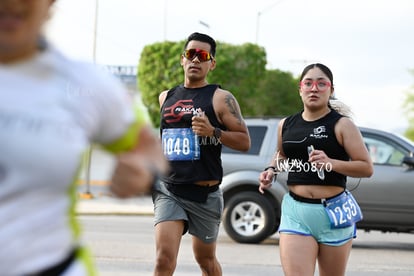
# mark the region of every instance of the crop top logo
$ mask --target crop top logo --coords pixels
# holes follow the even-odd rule
[[[309,134],[311,135],[309,136],[317,139],[328,138],[328,135],[326,134],[326,130],[325,126],[319,126],[313,129],[313,133]]]
[[[163,111],[163,116],[167,124],[168,123],[172,123],[180,121],[183,116],[186,115],[190,114],[192,116],[195,109],[192,100],[179,100],[174,104],[168,107],[165,107]]]

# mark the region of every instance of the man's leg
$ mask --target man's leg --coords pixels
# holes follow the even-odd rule
[[[194,236],[192,237],[193,244],[193,250],[195,258],[200,267],[202,271],[202,276],[221,276],[222,272],[221,267],[216,257],[216,242],[206,243]]]
[[[156,262],[154,272],[154,276],[174,275],[173,274],[175,270],[177,258],[182,235],[184,228],[184,221],[179,220],[177,221],[166,221],[156,224],[155,229],[156,251]]]

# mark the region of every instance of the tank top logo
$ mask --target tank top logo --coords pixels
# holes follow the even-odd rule
[[[313,129],[313,133],[310,134],[310,137],[317,139],[324,139],[328,138],[328,135],[326,133],[326,127],[324,126],[319,126]]]
[[[179,122],[184,115],[192,114],[190,115],[192,115],[195,110],[192,100],[180,100],[178,101],[172,105],[164,108],[163,112],[163,116],[166,122],[166,123],[170,123]]]

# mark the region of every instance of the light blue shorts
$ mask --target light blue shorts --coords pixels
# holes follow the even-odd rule
[[[282,211],[281,220],[279,228],[279,233],[290,234],[294,234],[314,237],[318,243],[334,246],[341,246],[351,239],[356,238],[356,225],[349,226],[351,227],[331,229],[329,218],[322,203],[318,204],[301,202],[294,199],[287,193],[284,197],[282,203]]]

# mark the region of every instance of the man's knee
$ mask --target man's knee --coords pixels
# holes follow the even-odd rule
[[[164,271],[162,272],[170,271],[171,273],[175,271],[177,261],[175,257],[169,254],[168,254],[161,252],[159,253],[157,253],[156,259],[155,270],[158,271]]]
[[[202,260],[197,260],[201,270],[204,272],[203,275],[222,275],[221,267],[217,259],[215,258],[205,258]]]

